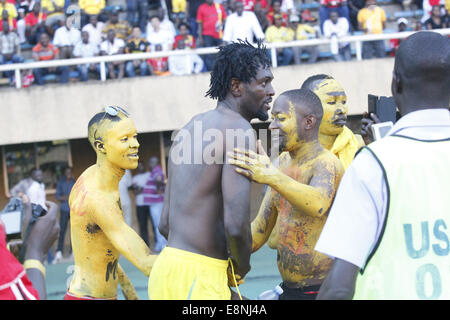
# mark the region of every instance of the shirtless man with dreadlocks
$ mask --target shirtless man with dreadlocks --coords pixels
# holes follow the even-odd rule
[[[256,48],[249,43],[239,42],[220,47],[212,73],[208,97],[219,100],[215,109],[195,116],[176,136],[169,155],[168,178],[164,200],[164,206],[159,229],[168,240],[168,244],[159,255],[153,267],[149,280],[149,299],[218,299],[229,300],[232,295],[229,285],[234,286],[250,271],[250,255],[252,242],[250,223],[250,181],[236,172],[233,166],[225,162],[227,152],[231,152],[237,147],[255,151],[256,147],[255,135],[249,121],[255,118],[266,120],[274,92],[271,82],[273,77],[270,67],[270,61],[260,43]],[[202,138],[197,137],[200,132]]]

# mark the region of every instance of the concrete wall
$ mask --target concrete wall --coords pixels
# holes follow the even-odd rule
[[[209,73],[190,76],[148,77],[101,82],[93,81],[87,83],[51,84],[41,87],[35,86],[18,90],[11,88],[6,88],[0,91],[0,106],[2,113],[0,124],[2,131],[0,138],[0,145],[53,140],[83,138],[87,136],[87,124],[91,117],[108,105],[118,105],[126,108],[132,116],[139,132],[154,132],[178,129],[191,119],[193,115],[214,108],[217,102],[204,97],[209,85]],[[280,67],[273,70],[275,78],[273,84],[277,95],[283,91],[299,87],[306,78],[314,74],[325,73],[334,76],[343,86],[348,95],[349,114],[360,114],[367,109],[367,94],[390,95],[390,85],[394,59],[390,58],[373,60],[344,62],[342,63],[328,62],[306,65]]]

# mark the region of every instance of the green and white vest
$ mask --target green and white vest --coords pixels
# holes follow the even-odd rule
[[[388,191],[387,212],[378,241],[368,258],[365,266],[357,277],[355,289],[354,299],[450,299],[450,139],[440,140],[419,140],[394,134],[371,144],[367,148],[374,156],[382,168]]]

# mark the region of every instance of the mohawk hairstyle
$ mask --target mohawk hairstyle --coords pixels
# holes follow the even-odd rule
[[[100,122],[106,119],[108,119],[113,122],[117,122],[122,120],[122,119],[119,115],[115,116],[111,116],[106,112],[102,112],[98,113],[92,117],[88,124],[88,139],[95,151],[95,148],[94,143],[96,139],[98,139],[102,140],[102,138],[98,136],[97,137],[98,126]],[[128,117],[122,112],[119,113],[123,115],[126,117]]]
[[[224,100],[230,89],[231,81],[233,77],[245,83],[249,83],[255,77],[259,67],[267,68],[271,66],[271,62],[266,53],[266,48],[262,43],[262,41],[257,41],[257,47],[254,46],[247,41],[243,41],[239,39],[238,42],[234,42],[225,46],[219,47],[219,49],[213,69],[211,73],[210,87],[205,96],[208,96],[213,99]]]
[[[313,83],[319,80],[332,79],[333,79],[333,77],[329,75],[325,74],[317,74],[307,78],[303,83],[301,87],[300,88],[313,90],[314,88],[310,87],[314,84]]]

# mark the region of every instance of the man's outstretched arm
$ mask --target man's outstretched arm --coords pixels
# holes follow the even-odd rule
[[[109,203],[104,202],[101,207],[97,206],[92,206],[93,217],[95,221],[116,249],[148,277],[150,273],[153,264],[156,259],[157,255],[152,255],[150,250],[146,244],[132,228],[125,223],[122,213],[117,204]],[[96,203],[98,202],[92,201],[91,203]]]
[[[314,175],[308,184],[301,183],[290,177],[274,166],[258,141],[258,155],[254,152],[237,150],[233,153],[229,154],[230,162],[238,167],[236,171],[241,174],[258,183],[264,184],[268,185],[278,192],[291,203],[293,207],[305,214],[315,217],[319,217],[325,214],[330,207],[336,191],[335,187],[343,174],[343,168],[339,162],[326,162],[322,160],[317,161],[314,168]]]
[[[349,300],[353,298],[355,288],[356,278],[360,268],[351,263],[341,259],[336,258],[330,271],[324,281],[321,287],[318,295],[316,299],[319,300]]]

